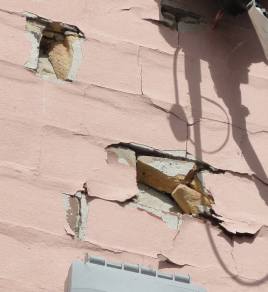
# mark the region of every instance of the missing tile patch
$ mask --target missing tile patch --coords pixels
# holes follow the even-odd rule
[[[25,66],[27,68],[43,78],[50,79],[58,79],[68,81],[72,81],[75,79],[81,60],[82,55],[81,46],[82,42],[85,37],[81,30],[75,26],[59,22],[49,20],[30,13],[26,13],[26,29],[28,33],[28,36],[32,44],[32,50],[29,58]]]

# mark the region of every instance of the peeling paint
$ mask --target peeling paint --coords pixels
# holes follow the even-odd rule
[[[66,232],[70,235],[77,239],[82,240],[84,240],[86,236],[87,228],[88,215],[89,207],[87,195],[83,192],[79,191],[72,195],[67,194],[63,194],[64,207],[66,214],[66,219],[68,226],[68,228],[66,228]],[[68,231],[70,228],[70,232]]]

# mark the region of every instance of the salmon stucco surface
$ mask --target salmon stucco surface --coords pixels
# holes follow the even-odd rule
[[[104,257],[108,261],[138,264],[167,273],[189,274],[192,280],[210,292],[264,292],[268,291],[268,76],[268,63],[259,40],[247,13],[236,16],[225,14],[216,26],[212,24],[219,8],[217,0],[174,1],[182,19],[176,30],[164,22],[162,0],[0,0],[0,185],[0,291],[51,292],[68,291],[68,271],[73,261],[85,259],[85,255]]]

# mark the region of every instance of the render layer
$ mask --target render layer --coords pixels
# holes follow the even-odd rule
[[[160,1],[152,0],[53,0],[2,0],[0,6],[0,29],[2,41],[0,47],[0,174],[1,178],[0,215],[0,291],[51,292],[68,291],[68,271],[73,261],[84,259],[85,254],[104,257],[107,261],[139,264],[165,273],[190,274],[192,281],[211,291],[251,292],[268,291],[268,208],[268,155],[267,150],[268,134],[268,67],[262,48],[246,14],[235,17],[226,16],[215,30],[210,25],[219,8],[215,0],[179,1],[187,19],[190,10],[195,21],[183,21],[179,32],[163,23]]]

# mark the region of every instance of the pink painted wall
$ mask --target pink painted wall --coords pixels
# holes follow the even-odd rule
[[[73,260],[83,258],[86,252],[113,260],[138,263],[169,271],[191,274],[193,281],[201,284],[210,291],[268,291],[267,271],[268,263],[267,173],[268,163],[268,114],[268,68],[255,34],[245,16],[224,21],[218,29],[180,34],[179,39],[176,33],[145,20],[143,18],[159,19],[158,3],[153,0],[67,0],[19,0],[2,0],[0,7],[0,30],[1,34],[0,55],[0,166],[1,181],[0,214],[0,291],[63,291],[69,267]],[[234,175],[227,178],[207,179],[208,184],[215,194],[216,202],[226,218],[240,212],[245,224],[257,226],[259,231],[254,240],[231,239],[223,235],[220,230],[186,216],[178,236],[161,221],[139,210],[120,206],[114,202],[96,199],[90,203],[87,237],[84,242],[75,241],[66,234],[62,193],[73,193],[81,188],[84,182],[95,178],[96,171],[106,166],[106,145],[119,142],[134,142],[161,149],[185,150],[215,167],[230,171]],[[50,19],[76,25],[85,33],[86,39],[83,45],[83,57],[76,81],[72,83],[45,81],[25,69],[24,65],[30,53],[31,45],[25,33],[25,19],[17,14],[28,11]],[[175,264],[159,263],[157,254],[163,254]],[[215,11],[212,1],[202,1],[211,6],[210,17]],[[250,182],[246,184],[241,174],[248,174]],[[107,175],[103,180],[107,183],[114,178]],[[182,119],[175,118],[170,112],[177,113]]]

